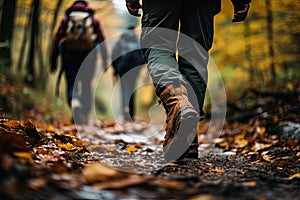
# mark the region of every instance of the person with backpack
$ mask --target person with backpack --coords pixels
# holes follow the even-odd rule
[[[142,21],[141,45],[145,59],[148,65],[148,69],[156,90],[156,94],[160,99],[165,109],[167,117],[166,122],[166,133],[163,146],[164,156],[167,161],[173,161],[180,160],[184,158],[198,158],[198,142],[196,128],[199,120],[204,118],[203,106],[207,83],[207,74],[208,52],[212,46],[214,29],[214,16],[221,11],[221,0],[191,0],[187,1],[181,0],[142,0],[142,6],[139,0],[126,0],[126,6],[130,14],[136,16],[140,16],[139,9],[143,10]],[[234,13],[233,22],[243,21],[247,16],[250,5],[250,0],[232,0],[234,8]]]
[[[68,105],[72,108],[72,101],[76,99],[80,102],[80,106],[73,108],[73,115],[72,122],[77,117],[77,123],[87,123],[88,116],[91,110],[92,100],[91,82],[95,71],[98,54],[101,53],[103,69],[106,69],[107,65],[107,52],[104,40],[104,36],[99,21],[94,16],[94,10],[88,6],[87,1],[81,0],[76,0],[65,12],[65,16],[61,22],[54,38],[50,59],[51,65],[50,71],[53,73],[57,71],[57,58],[61,53],[62,65],[60,72],[60,76],[64,71],[67,85],[66,92]],[[80,67],[84,68],[79,71]]]
[[[121,35],[119,40],[114,44],[112,51],[112,65],[114,69],[114,76],[120,79],[121,90],[122,98],[121,106],[123,118],[126,121],[130,121],[135,119],[135,87],[139,72],[142,66],[145,62],[140,47],[139,39],[134,31],[134,27],[129,26],[125,32]]]

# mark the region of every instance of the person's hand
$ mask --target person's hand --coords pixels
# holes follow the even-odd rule
[[[232,20],[232,22],[240,22],[245,20],[248,14],[248,11],[250,7],[250,4],[249,3],[245,3],[243,4],[238,4],[234,5],[234,16]]]
[[[128,12],[132,15],[139,17],[142,16],[139,13],[139,9],[143,8],[142,7],[139,2],[139,0],[126,0],[126,5]]]

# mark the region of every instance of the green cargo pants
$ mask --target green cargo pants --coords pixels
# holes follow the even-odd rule
[[[194,107],[199,113],[201,117],[205,116],[202,109],[207,85],[207,74],[208,52],[212,45],[214,30],[214,17],[220,6],[220,0],[143,0],[143,9],[141,43],[141,47],[144,48],[144,57],[148,64],[148,69],[153,82],[156,88],[156,94],[159,96],[163,89],[170,85],[178,86],[182,84],[187,88],[190,100]]]

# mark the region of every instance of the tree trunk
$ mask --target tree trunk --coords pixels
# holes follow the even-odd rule
[[[27,71],[26,82],[30,85],[28,86],[34,87],[36,86],[36,82],[35,65],[35,49],[37,41],[37,39],[39,31],[39,12],[40,0],[34,0],[33,3],[33,12],[31,20],[31,30],[30,41],[28,58],[27,67]]]
[[[271,75],[271,81],[275,81],[276,79],[276,74],[274,58],[274,46],[273,29],[273,20],[272,9],[271,0],[266,0],[266,4],[267,18],[267,26],[268,42],[269,56],[270,60],[269,67],[270,65]]]
[[[3,2],[2,13],[0,29],[0,60],[1,60],[0,64],[0,68],[10,68],[12,61],[11,51],[11,47],[13,36],[13,32],[16,3],[16,0],[4,0]]]

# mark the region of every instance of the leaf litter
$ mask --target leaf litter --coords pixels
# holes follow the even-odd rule
[[[76,198],[93,199],[256,199],[297,199],[300,195],[300,162],[299,123],[299,113],[294,112],[283,115],[285,109],[281,112],[275,112],[277,107],[272,109],[254,108],[260,111],[245,122],[227,122],[221,136],[209,144],[199,140],[201,156],[197,159],[188,159],[171,163],[165,163],[162,154],[163,128],[160,124],[150,126],[146,123],[142,122],[119,124],[110,120],[101,120],[97,123],[84,126],[76,126],[63,123],[59,126],[26,120],[25,122],[6,118],[0,119],[0,149],[1,197],[12,199],[72,199]],[[199,138],[208,134],[205,129],[209,123],[207,119],[199,131]]]

